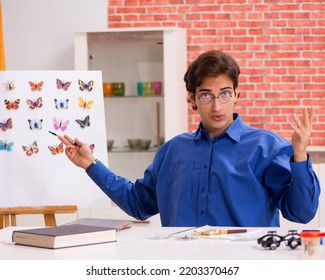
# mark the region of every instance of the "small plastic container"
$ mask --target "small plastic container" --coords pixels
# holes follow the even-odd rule
[[[319,254],[320,241],[321,235],[320,231],[302,231],[300,234],[301,242],[303,247],[304,253],[305,258],[309,259],[310,258],[318,258]]]

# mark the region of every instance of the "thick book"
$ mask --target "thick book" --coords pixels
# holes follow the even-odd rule
[[[12,235],[12,240],[15,244],[54,249],[95,244],[114,242],[116,241],[116,229],[109,227],[102,227],[78,224],[73,224],[69,225],[64,225],[52,227],[47,227],[14,231]]]

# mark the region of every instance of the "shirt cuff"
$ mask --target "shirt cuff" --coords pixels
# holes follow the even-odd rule
[[[86,168],[85,172],[88,173],[99,161],[100,160],[96,159]]]
[[[313,173],[312,164],[310,158],[310,157],[307,153],[307,159],[306,161],[298,162],[294,162],[292,157],[290,161],[290,165],[292,173],[292,176],[295,178],[305,178],[307,175],[308,177]]]

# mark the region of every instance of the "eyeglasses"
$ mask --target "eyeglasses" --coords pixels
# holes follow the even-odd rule
[[[274,250],[278,247],[279,247],[282,241],[284,241],[286,245],[292,249],[294,249],[301,245],[301,239],[299,234],[298,234],[297,230],[289,230],[287,235],[283,236],[278,235],[276,231],[268,231],[267,234],[259,238],[258,237],[257,243],[261,245],[262,247],[267,249]]]
[[[198,100],[203,104],[206,105],[211,103],[213,99],[217,98],[218,100],[219,98],[220,103],[224,103],[222,104],[228,103],[231,99],[233,91],[232,89],[226,89],[228,90],[223,90],[219,92],[218,96],[214,96],[213,94],[208,91],[202,91],[198,94],[197,95]]]

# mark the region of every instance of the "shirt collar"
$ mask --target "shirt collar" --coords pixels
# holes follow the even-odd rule
[[[240,139],[243,128],[244,127],[244,123],[241,117],[236,113],[234,113],[233,116],[234,120],[233,122],[224,133],[225,134],[233,140],[240,143]],[[203,125],[201,121],[195,134],[194,139],[196,140],[201,139],[210,141],[210,137],[208,131],[203,128]]]
[[[240,142],[240,139],[244,125],[244,123],[241,117],[236,113],[233,114],[234,121],[229,127],[226,131],[225,133],[232,139],[237,142]]]

